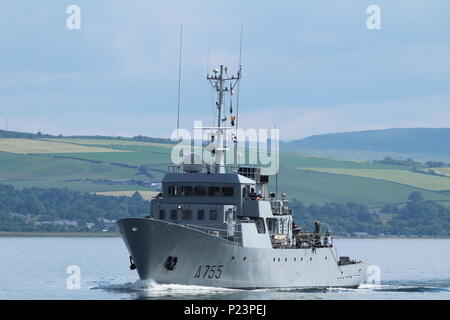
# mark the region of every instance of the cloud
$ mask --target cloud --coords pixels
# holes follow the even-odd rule
[[[0,4],[0,10],[4,18],[0,23],[0,35],[2,39],[0,83],[0,117],[10,119],[11,127],[68,134],[82,133],[105,134],[168,136],[174,127],[176,117],[178,73],[179,27],[183,23],[182,114],[183,124],[192,125],[194,119],[211,118],[211,92],[205,77],[207,70],[219,64],[228,64],[230,71],[238,68],[240,24],[244,23],[243,48],[243,79],[241,85],[241,124],[272,128],[276,122],[284,139],[293,139],[319,133],[405,126],[446,126],[450,76],[450,44],[448,36],[450,3],[422,1],[378,1],[382,11],[382,30],[371,32],[365,26],[367,1],[351,0],[337,2],[267,1],[207,0],[179,1],[151,1],[77,0],[82,12],[82,30],[69,32],[65,27],[66,8],[70,3],[45,0],[38,4],[21,1],[5,1]]]
[[[393,128],[428,127],[450,127],[450,97],[420,97],[401,100],[347,104],[339,105],[323,109],[305,106],[293,107],[276,107],[269,109],[264,109],[258,112],[243,112],[240,117],[240,126],[258,128],[273,128],[275,124],[280,128],[280,136],[282,140],[289,140],[303,138],[311,135],[340,132]]]
[[[412,98],[404,100],[394,100],[385,102],[339,105],[325,109],[319,109],[311,107],[277,107],[256,111],[244,111],[239,113],[239,127],[245,129],[272,129],[276,124],[280,131],[280,139],[285,140],[297,139],[317,134],[392,128],[431,127],[450,127],[450,99],[439,97],[427,97],[425,98]],[[91,112],[89,117],[79,114],[25,117],[21,116],[8,117],[9,129],[18,131],[35,132],[40,130],[46,133],[69,135],[89,135],[128,136],[143,135],[166,138],[176,129],[176,114],[166,112],[139,114],[125,113],[118,115]],[[212,113],[186,113],[181,115],[181,127],[192,131],[195,121],[201,120],[206,127],[212,123]],[[4,123],[4,118],[0,117],[0,123]]]

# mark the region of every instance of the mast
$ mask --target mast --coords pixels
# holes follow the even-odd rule
[[[217,99],[216,103],[217,109],[217,127],[210,127],[214,130],[212,137],[214,144],[215,163],[216,173],[225,173],[225,151],[228,150],[224,145],[225,134],[225,130],[233,128],[231,127],[226,127],[222,126],[222,122],[228,118],[222,118],[224,101],[224,94],[229,93],[232,100],[232,93],[234,88],[241,78],[241,66],[236,75],[228,76],[227,71],[227,67],[223,65],[220,65],[220,69],[213,69],[213,75],[207,75],[207,79],[213,88],[217,93]],[[229,86],[225,85],[228,81],[230,82]],[[236,157],[235,158],[235,166],[237,166]],[[233,142],[237,145],[237,139]]]

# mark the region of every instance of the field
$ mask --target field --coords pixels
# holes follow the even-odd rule
[[[151,142],[132,141],[126,140],[101,139],[85,139],[77,138],[79,139],[65,138],[50,138],[46,139],[41,139],[43,140],[53,142],[59,142],[75,144],[86,145],[100,145],[109,146],[113,145],[132,146],[151,146],[158,147],[171,148],[174,146],[170,144]]]
[[[97,147],[86,146],[68,143],[54,141],[53,142],[33,139],[12,139],[0,139],[0,151],[23,154],[46,153],[55,153],[92,152],[111,152],[115,150],[105,148]]]
[[[129,197],[133,195],[135,191],[110,191],[106,192],[96,192],[97,195],[114,196],[129,196]],[[146,200],[150,200],[159,192],[151,191],[138,191],[142,198]]]
[[[431,200],[450,200],[450,196],[443,193],[420,189],[411,186],[375,179],[354,176],[295,169],[282,167],[278,178],[279,184],[279,192],[286,192],[290,199],[295,198],[307,205],[314,204],[323,204],[327,202],[342,202],[351,201],[367,205],[370,207],[380,207],[389,203],[400,203],[406,201],[410,193],[416,191],[420,191],[425,198]],[[275,180],[272,176],[271,181],[271,190],[275,189]]]
[[[144,198],[150,197],[157,189],[147,181],[156,182],[160,181],[171,162],[170,158],[173,145],[161,143],[106,139],[82,139],[52,138],[47,140],[21,139],[0,139],[0,183],[7,183],[19,188],[36,186],[48,188],[52,187],[65,188],[79,191],[113,195],[131,195],[136,191],[142,192]],[[340,160],[312,157],[304,157],[289,153],[281,153],[280,158],[281,167],[278,176],[278,191],[287,193],[290,200],[294,198],[307,205],[314,204],[322,204],[332,201],[340,202],[349,201],[365,204],[371,207],[379,207],[389,203],[399,203],[407,201],[409,194],[414,191],[420,191],[425,199],[437,201],[443,204],[450,204],[450,193],[444,191],[450,189],[450,178],[422,173],[411,172],[409,167],[362,161]],[[275,191],[275,176],[271,176],[270,190]],[[435,168],[436,173],[444,174],[449,168]],[[141,165],[146,165],[146,175],[139,171]]]
[[[67,180],[68,179],[84,178],[99,179],[126,179],[133,175],[137,171],[134,169],[116,166],[110,164],[98,163],[94,163],[64,158],[56,158],[51,155],[28,155],[0,152],[0,180],[18,179],[23,180],[50,179],[55,178]]]
[[[450,167],[439,167],[435,168],[428,168],[420,170],[426,173],[430,173],[434,172],[434,173],[439,175],[446,176],[450,177]]]
[[[393,182],[408,185],[419,188],[435,191],[450,190],[450,178],[446,177],[436,176],[422,173],[418,173],[405,170],[395,170],[373,169],[362,169],[330,168],[300,167],[299,170],[307,170],[326,173],[355,176]]]

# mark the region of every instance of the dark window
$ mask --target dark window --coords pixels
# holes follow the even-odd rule
[[[204,220],[205,213],[204,210],[198,210],[197,215],[197,219],[200,220]]]
[[[159,218],[160,220],[164,220],[165,218],[165,210],[160,210],[159,213]]]
[[[234,194],[234,188],[232,187],[222,187],[222,192],[224,196],[233,196]]]
[[[179,195],[179,191],[178,186],[169,186],[168,188],[168,192],[169,196],[177,196]]]
[[[192,196],[193,192],[193,188],[190,186],[182,186],[181,189],[181,196]]]
[[[195,196],[206,196],[206,187],[202,186],[196,186],[194,190],[194,192]]]
[[[257,218],[255,221],[258,233],[263,234],[265,233],[265,229],[264,220],[263,218]]]
[[[208,188],[208,195],[211,196],[221,196],[220,187],[212,186]]]
[[[215,210],[210,210],[209,217],[210,220],[217,220],[217,211]]]
[[[178,212],[176,209],[172,209],[174,210],[171,210],[171,220],[177,220]]]
[[[192,210],[183,210],[182,213],[182,219],[185,220],[192,220]]]

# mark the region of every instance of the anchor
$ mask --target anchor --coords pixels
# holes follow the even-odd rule
[[[175,266],[177,263],[178,258],[174,256],[169,256],[166,261],[165,264],[166,269],[170,271],[173,271],[175,268]]]
[[[136,269],[136,264],[135,266],[134,260],[132,256],[129,257],[130,263],[130,270],[132,270]]]

